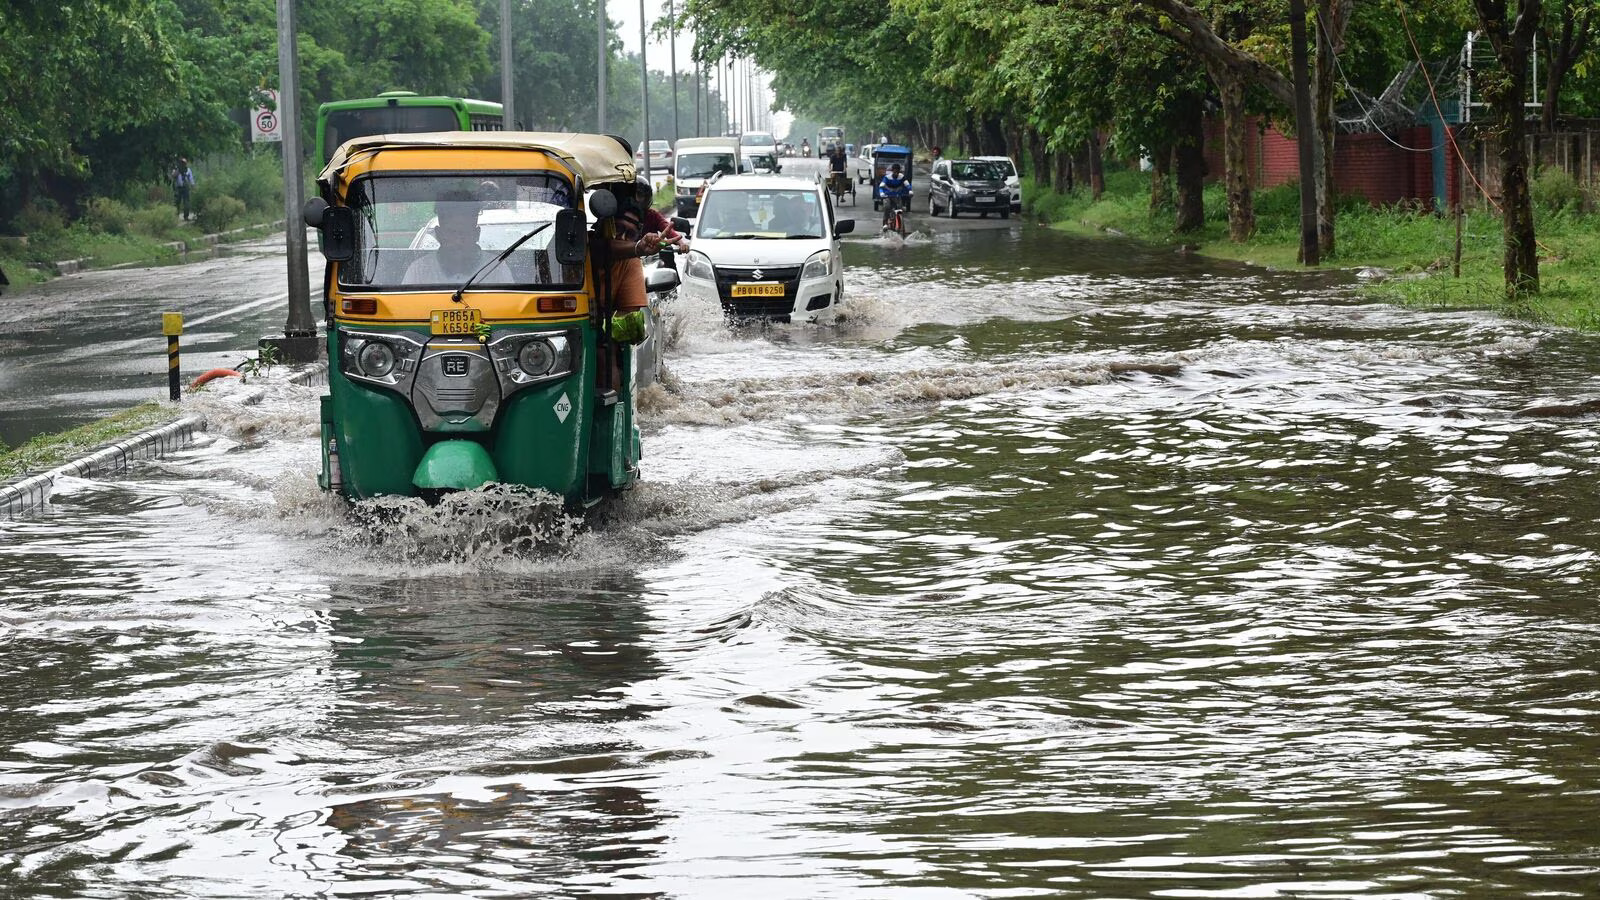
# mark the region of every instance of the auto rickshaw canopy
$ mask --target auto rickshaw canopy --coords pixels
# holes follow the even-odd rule
[[[503,131],[469,132],[455,131],[364,136],[347,141],[337,149],[317,178],[319,186],[326,192],[340,179],[347,168],[387,149],[426,147],[493,150],[501,149],[542,151],[563,161],[589,187],[636,180],[635,160],[619,138],[601,134]]]

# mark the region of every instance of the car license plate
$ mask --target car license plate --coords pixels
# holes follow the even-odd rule
[[[996,197],[983,197],[981,196],[976,198],[976,202],[983,203],[992,203],[996,201]]]
[[[768,297],[782,297],[784,293],[784,286],[780,283],[743,283],[732,286],[732,296],[737,297],[763,296]]]
[[[481,311],[475,308],[433,310],[430,314],[430,323],[431,333],[435,335],[457,335],[472,334],[482,321]]]

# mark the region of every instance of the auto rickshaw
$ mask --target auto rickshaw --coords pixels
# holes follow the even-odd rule
[[[879,188],[880,181],[894,163],[899,163],[908,182],[912,180],[912,152],[908,146],[890,144],[875,145],[872,151],[872,165],[871,186],[874,211],[881,208],[882,198]]]
[[[432,496],[495,482],[551,491],[573,510],[588,508],[635,483],[642,446],[634,420],[635,346],[613,339],[609,326],[616,308],[607,237],[619,205],[609,186],[631,192],[635,181],[634,157],[628,144],[610,135],[504,132],[380,135],[353,139],[340,147],[318,177],[319,196],[306,203],[305,218],[324,238],[328,392],[321,400],[321,486],[355,501],[380,495]],[[649,291],[675,288],[678,273],[664,266],[649,274]]]

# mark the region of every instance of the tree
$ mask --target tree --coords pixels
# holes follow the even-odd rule
[[[1493,45],[1499,64],[1497,68],[1475,72],[1475,80],[1491,110],[1494,123],[1492,130],[1498,142],[1501,167],[1501,205],[1504,240],[1504,268],[1506,296],[1511,302],[1539,291],[1537,245],[1528,175],[1528,162],[1525,138],[1527,127],[1523,104],[1529,87],[1529,63],[1541,13],[1541,0],[1473,0],[1481,30]]]
[[[1597,15],[1600,11],[1600,3],[1595,0],[1552,0],[1546,12],[1540,32],[1545,62],[1545,91],[1541,112],[1541,123],[1544,131],[1554,131],[1559,113],[1559,104],[1566,79],[1592,44],[1596,27],[1600,25]]]

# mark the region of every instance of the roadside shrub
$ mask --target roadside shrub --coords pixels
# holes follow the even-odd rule
[[[213,195],[202,199],[197,209],[195,221],[202,231],[208,233],[216,233],[226,230],[243,221],[247,212],[246,205],[243,201],[231,196],[221,195]]]
[[[197,207],[204,207],[207,201],[220,197],[236,198],[242,205],[242,210],[252,213],[277,215],[282,213],[283,197],[281,163],[275,156],[263,154],[242,156],[209,162],[205,170],[199,174],[194,192]],[[245,217],[242,211],[237,218]]]
[[[35,237],[52,237],[58,235],[64,230],[66,221],[60,206],[48,198],[39,197],[32,200],[17,213],[13,221],[14,226],[24,235]]]
[[[108,234],[119,235],[126,233],[132,216],[132,211],[126,204],[110,198],[95,197],[90,199],[85,208],[83,221],[91,231]]]
[[[1543,167],[1535,174],[1530,185],[1531,196],[1536,205],[1551,211],[1577,211],[1581,209],[1585,198],[1583,188],[1572,176],[1562,169]]]
[[[134,211],[130,218],[130,230],[134,233],[163,240],[170,240],[178,227],[177,214],[171,204],[144,208]]]

